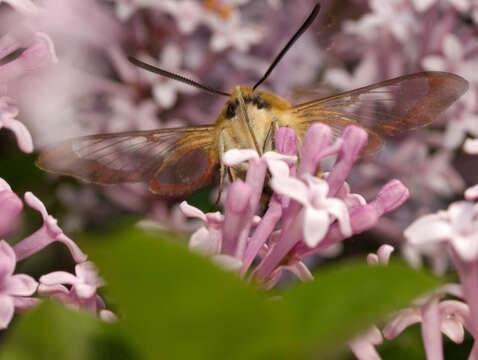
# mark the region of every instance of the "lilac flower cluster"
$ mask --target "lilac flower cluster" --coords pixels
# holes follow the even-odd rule
[[[333,142],[330,128],[322,124],[311,127],[299,147],[294,131],[282,127],[276,134],[277,153],[259,155],[251,150],[232,150],[223,156],[228,167],[248,162],[247,177],[228,186],[223,213],[205,213],[185,203],[171,209],[162,201],[151,197],[146,187],[130,185],[102,190],[115,204],[132,211],[146,213],[166,227],[178,230],[192,230],[179,211],[204,223],[190,238],[190,248],[211,258],[215,263],[268,290],[277,285],[285,269],[304,281],[313,280],[305,258],[325,252],[352,235],[371,229],[379,236],[383,235],[395,245],[402,245],[403,256],[413,265],[421,265],[423,255],[429,258],[436,273],[443,273],[452,265],[457,268],[461,284],[449,284],[400,311],[387,322],[382,332],[375,326],[348,343],[358,359],[380,359],[375,347],[384,338],[393,339],[411,324],[420,322],[427,359],[443,359],[441,331],[456,343],[463,342],[465,327],[475,339],[478,326],[478,297],[474,288],[478,277],[478,184],[465,190],[465,200],[448,205],[449,200],[477,181],[476,167],[464,162],[478,152],[478,43],[476,39],[478,8],[477,0],[354,0],[343,10],[324,0],[321,9],[331,17],[344,18],[338,32],[321,45],[313,31],[305,34],[275,71],[265,86],[280,93],[315,84],[319,79],[338,90],[347,90],[408,73],[427,70],[452,71],[470,81],[470,91],[447,113],[446,120],[434,123],[440,131],[408,135],[399,142],[390,141],[378,158],[364,163],[355,163],[367,139],[365,131],[355,127],[346,128],[340,138]],[[16,23],[0,36],[0,125],[14,132],[21,151],[33,152],[32,132],[37,149],[66,137],[91,133],[136,130],[212,123],[224,102],[176,82],[144,72],[127,62],[127,54],[225,90],[258,79],[314,1],[184,0],[114,0],[107,3],[91,0],[43,0],[6,0],[0,6],[1,23]],[[37,294],[53,297],[73,307],[88,309],[106,320],[115,319],[96,292],[103,284],[96,270],[76,244],[66,236],[38,198],[27,191],[24,202],[41,214],[44,226],[11,247],[4,239],[0,243],[0,328],[7,327],[15,311],[25,310],[38,302]],[[41,276],[37,281],[25,274],[14,274],[16,263],[33,255],[55,241],[67,246],[76,264],[75,275],[61,271]],[[6,182],[0,179],[0,238],[7,238],[18,224],[23,203]],[[93,190],[65,188],[58,196],[73,209],[81,223],[98,201]],[[387,245],[368,257],[369,264],[385,266],[393,249]],[[263,214],[260,207],[264,185],[273,191]],[[317,170],[334,155],[336,159],[329,172],[322,174]],[[353,166],[359,175],[345,181]],[[78,196],[78,191],[90,191],[90,196]],[[478,358],[476,344],[470,358]],[[400,207],[392,217],[383,216]],[[435,214],[417,217],[446,207]]]
[[[353,125],[345,128],[341,137],[333,142],[332,129],[325,125],[313,124],[305,135],[300,150],[300,161],[297,165],[297,136],[291,128],[280,128],[275,135],[278,152],[268,152],[260,156],[253,150],[230,150],[224,154],[224,163],[228,166],[235,166],[248,161],[248,170],[245,181],[237,180],[230,185],[226,196],[223,215],[217,212],[205,214],[183,201],[180,208],[185,215],[203,220],[205,224],[191,236],[190,248],[211,257],[214,261],[244,277],[249,273],[252,280],[267,289],[276,285],[284,269],[290,271],[303,281],[312,280],[312,274],[301,260],[353,235],[372,228],[381,216],[399,207],[409,196],[408,189],[397,180],[389,181],[370,203],[361,196],[350,192],[350,187],[345,181],[361,151],[367,143],[367,132]],[[267,178],[270,173],[270,180],[266,186],[270,186],[274,192],[262,217],[256,217]],[[329,172],[320,177],[315,176],[323,160],[335,154],[337,160]],[[255,259],[260,259],[256,267],[250,271]]]
[[[12,246],[4,240],[0,240],[0,329],[5,329],[12,319],[14,312],[20,312],[33,306],[41,300],[33,295],[50,296],[74,308],[83,308],[99,314],[102,319],[110,321],[115,319],[115,315],[110,311],[105,309],[105,304],[97,293],[97,288],[103,286],[103,281],[98,277],[98,273],[93,263],[87,261],[87,257],[75,243],[63,233],[55,218],[49,215],[43,203],[29,191],[24,196],[25,204],[39,212],[43,220],[43,225],[32,234]],[[28,275],[22,274],[14,274],[16,263],[37,253],[54,242],[61,242],[67,247],[76,263],[75,275],[61,271],[54,272],[41,276],[38,282]],[[13,192],[8,184],[0,177],[0,238],[4,238],[12,233],[19,220],[19,216],[23,206],[21,199]],[[69,285],[68,289],[65,285]]]
[[[470,82],[469,91],[433,126],[441,131],[427,132],[415,132],[399,143],[388,141],[386,150],[373,161],[358,167],[363,180],[353,183],[356,190],[363,194],[373,193],[384,180],[384,174],[402,179],[413,195],[410,201],[395,214],[379,224],[373,231],[379,236],[386,234],[397,246],[400,242],[404,228],[419,215],[444,207],[450,199],[460,195],[468,185],[474,183],[477,175],[466,163],[466,157],[456,149],[463,145],[466,136],[476,137],[478,120],[478,82],[476,70],[478,66],[478,44],[476,40],[476,30],[478,26],[477,2],[473,0],[394,0],[390,1],[368,0],[357,3],[357,11],[361,15],[354,20],[346,19],[341,25],[341,31],[335,34],[328,52],[333,66],[324,70],[324,81],[341,90],[362,86],[401,75],[421,71],[448,71],[461,75]],[[438,258],[432,262],[441,262]]]

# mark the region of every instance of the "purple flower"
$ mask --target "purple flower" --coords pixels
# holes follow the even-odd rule
[[[404,234],[410,244],[414,246],[424,246],[430,243],[441,242],[449,242],[450,244],[461,258],[466,261],[474,261],[478,259],[478,221],[478,205],[470,202],[462,201],[451,204],[447,211],[439,211],[438,213],[424,216],[420,218],[413,223],[405,230]]]
[[[239,11],[234,11],[225,19],[217,16],[209,17],[208,24],[214,32],[210,42],[211,49],[214,51],[219,52],[223,51],[230,47],[236,48],[239,52],[248,52],[251,46],[260,42],[263,38],[263,32],[259,27],[255,27],[250,24],[244,24],[241,20],[241,15]]]
[[[87,257],[75,243],[63,233],[61,229],[57,224],[57,220],[49,214],[41,201],[34,195],[30,191],[25,194],[25,202],[31,207],[39,212],[43,219],[43,226],[38,230],[26,238],[14,245],[14,250],[19,261],[28,257],[39,251],[50,244],[56,241],[63,243],[67,246],[76,262],[80,263],[85,261]]]
[[[24,40],[25,34],[19,39],[15,39],[15,34],[8,34],[0,38],[0,57],[6,56],[12,51],[24,45],[30,45],[18,58],[0,66],[0,84],[5,84],[27,73],[57,61],[54,49],[53,44],[48,36],[42,33],[36,33],[33,40],[28,41]],[[11,130],[15,134],[19,148],[24,152],[29,153],[33,151],[33,142],[30,134],[24,124],[15,119],[19,112],[12,99],[4,94],[0,94],[0,128],[4,127]]]
[[[0,244],[0,329],[6,329],[12,318],[15,310],[19,311],[28,308],[37,301],[29,296],[35,293],[38,283],[31,277],[24,274],[13,274],[17,261],[15,253],[8,243],[1,239]]]
[[[385,245],[380,246],[380,247],[377,252],[377,254],[372,253],[368,254],[367,259],[367,263],[372,266],[379,265],[387,265],[391,254],[394,250],[393,246],[385,244]]]
[[[5,236],[9,234],[13,229],[16,223],[18,214],[22,211],[23,205],[21,200],[11,189],[7,182],[0,178],[0,238]]]
[[[7,3],[19,12],[25,15],[31,15],[36,13],[40,10],[39,9],[31,0],[4,0],[3,2]]]
[[[40,285],[38,290],[39,294],[52,296],[69,305],[84,308],[96,312],[104,309],[104,305],[97,293],[98,288],[104,286],[104,281],[98,276],[98,272],[95,266],[92,262],[87,261],[76,265],[75,270],[75,275],[62,271],[58,271],[43,275],[39,278]],[[72,286],[68,290],[65,285]]]
[[[375,325],[365,332],[355,337],[349,341],[349,346],[351,350],[358,360],[380,360],[381,358],[377,352],[375,348],[376,345],[381,345],[383,342],[383,338],[381,332]]]
[[[271,184],[272,187],[278,194],[287,196],[295,200],[303,205],[302,212],[298,215],[303,218],[303,235],[305,243],[311,247],[316,246],[324,237],[328,230],[330,224],[337,220],[344,236],[349,237],[352,233],[347,205],[340,199],[327,197],[329,190],[328,183],[324,180],[307,175],[304,182],[292,177],[287,178],[281,177],[273,177]]]
[[[140,70],[145,79],[152,84],[152,94],[155,101],[164,109],[170,109],[176,103],[178,93],[181,92],[187,94],[194,94],[198,92],[196,88],[174,80],[159,76],[148,71]],[[159,61],[154,61],[153,59],[145,58],[143,60],[148,63],[181,75],[192,80],[196,80],[194,75],[180,68],[183,62],[183,54],[181,50],[177,45],[171,44],[167,44],[161,53]]]
[[[470,308],[470,331],[475,335],[478,328],[478,292],[476,288],[476,283],[478,279],[478,206],[475,202],[460,201],[451,204],[446,211],[442,210],[435,214],[427,215],[419,219],[410,225],[406,230],[404,234],[411,245],[420,247],[435,243],[444,243],[451,251],[452,257],[460,278],[463,289],[463,294],[466,301]]]
[[[461,295],[456,293],[455,287],[449,285],[444,287],[433,295],[423,300],[415,306],[401,310],[387,323],[383,331],[384,336],[390,340],[394,338],[411,325],[417,323],[421,323],[422,335],[427,359],[443,359],[442,339],[441,332],[451,339],[454,343],[461,343],[464,339],[464,327],[470,328],[470,311],[468,305],[461,301],[455,300],[449,300],[439,301],[450,289],[453,296]]]
[[[6,128],[10,130],[15,134],[19,148],[24,152],[29,153],[33,152],[33,143],[32,138],[29,132],[23,123],[15,119],[18,114],[18,110],[14,104],[13,99],[6,97],[0,97],[0,128]]]
[[[252,149],[233,149],[224,154],[223,161],[228,166],[244,166],[243,162],[248,161],[245,181],[237,180],[228,189],[224,207],[224,217],[220,213],[206,214],[184,203],[180,206],[185,215],[202,219],[207,224],[191,235],[190,248],[214,259],[221,257],[227,264],[227,268],[235,270],[240,266],[240,277],[246,276],[255,258],[260,258],[259,264],[252,272],[251,277],[267,290],[277,284],[284,270],[292,272],[303,282],[313,278],[302,259],[339,242],[355,233],[364,231],[374,226],[380,216],[397,208],[408,198],[408,190],[396,179],[386,184],[373,201],[368,204],[360,194],[353,194],[345,180],[367,141],[367,133],[360,128],[352,126],[345,129],[341,138],[332,143],[332,130],[324,124],[314,124],[305,134],[301,150],[301,161],[297,170],[297,136],[291,128],[280,128],[276,133],[275,145],[279,152],[267,152],[260,156]],[[262,193],[268,169],[271,176],[270,186],[274,192],[261,219],[255,220],[260,198]],[[313,176],[323,159],[335,154],[339,155],[330,172],[319,178]]]

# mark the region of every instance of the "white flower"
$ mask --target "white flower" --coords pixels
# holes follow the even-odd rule
[[[327,197],[329,189],[328,183],[324,180],[307,175],[305,179],[306,184],[297,178],[289,177],[280,177],[274,176],[271,181],[271,187],[278,193],[291,198],[301,203],[304,207],[301,214],[303,217],[303,229],[304,241],[308,246],[313,247],[317,245],[325,236],[331,223],[337,220],[342,232],[345,236],[350,236],[352,233],[348,211],[345,202],[337,198],[331,198]]]
[[[462,201],[451,204],[447,211],[439,211],[438,213],[424,216],[420,218],[413,223],[405,230],[404,235],[412,246],[426,246],[430,244],[448,241],[460,257],[466,261],[472,261],[478,259],[478,205],[467,201]]]

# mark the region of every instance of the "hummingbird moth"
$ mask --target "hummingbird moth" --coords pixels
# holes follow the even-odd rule
[[[217,95],[228,96],[227,102],[213,125],[92,135],[71,139],[41,153],[36,165],[47,171],[75,177],[87,182],[109,184],[148,182],[150,191],[161,196],[181,197],[209,184],[219,171],[220,186],[227,172],[232,179],[241,176],[242,168],[226,168],[222,162],[222,154],[231,148],[254,149],[259,153],[274,149],[274,131],[284,126],[293,128],[300,140],[311,124],[318,122],[326,124],[332,128],[335,136],[339,137],[344,127],[352,124],[364,128],[369,134],[368,144],[361,155],[373,154],[381,146],[383,137],[428,125],[454,102],[467,90],[468,82],[455,74],[440,72],[424,72],[403,76],[329,97],[294,105],[271,93],[256,89],[267,77],[287,51],[314,20],[321,8],[318,3],[306,20],[277,56],[264,75],[254,86],[238,86],[231,94],[216,90],[191,80],[145,63],[134,58],[128,58],[132,63],[142,68],[188,84]]]

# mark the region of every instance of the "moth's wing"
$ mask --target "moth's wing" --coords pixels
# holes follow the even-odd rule
[[[292,107],[291,126],[295,128],[299,135],[303,135],[311,124],[318,121],[331,126],[336,137],[340,136],[342,130],[345,126],[353,124],[365,128],[369,134],[369,142],[363,153],[365,156],[378,150],[382,143],[381,136],[394,135],[428,125],[462,95],[468,89],[468,82],[459,76],[450,73],[440,72],[423,72],[418,74],[407,75],[326,98],[309,102]]]
[[[113,184],[141,182],[145,181],[150,182],[151,191],[163,195],[182,195],[192,191],[204,185],[210,180],[214,166],[218,163],[216,137],[216,129],[212,126],[199,126],[201,127],[177,128],[160,130],[128,132],[112,134],[101,134],[76,138],[64,142],[42,153],[37,161],[37,165],[46,171],[75,177],[87,182],[102,184]],[[176,183],[176,188],[167,180],[174,179]]]

